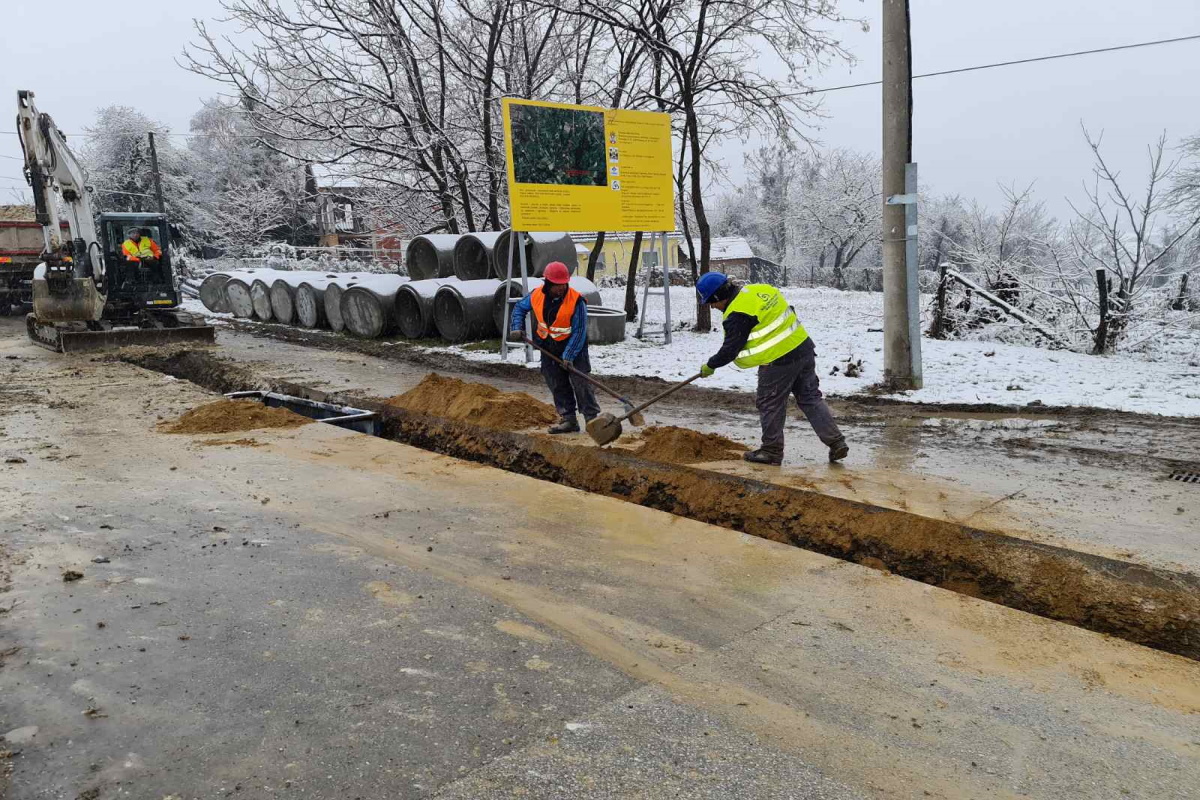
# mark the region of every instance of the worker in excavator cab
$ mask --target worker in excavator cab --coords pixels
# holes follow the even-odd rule
[[[837,462],[849,455],[846,441],[820,391],[816,372],[814,343],[779,289],[767,284],[751,284],[740,286],[723,273],[709,272],[699,278],[696,287],[700,302],[723,312],[724,341],[720,349],[700,367],[702,377],[710,377],[715,370],[730,363],[741,369],[757,368],[756,406],[759,411],[763,446],[744,455],[747,462],[777,466],[781,464],[784,450],[784,427],[789,396],[793,395],[817,435],[828,448],[829,462]]]
[[[581,373],[591,373],[587,342],[587,306],[581,294],[569,285],[570,273],[565,263],[556,261],[547,265],[543,275],[543,284],[516,303],[513,310],[508,338],[515,342],[523,341],[526,316],[532,312],[534,316],[534,341],[537,346],[559,358]],[[554,434],[580,432],[577,410],[582,412],[587,422],[601,413],[591,386],[585,379],[569,371],[543,352],[541,357],[540,370],[553,396],[556,410],[560,418],[547,432]]]
[[[158,244],[151,238],[150,230],[136,227],[128,231],[127,238],[123,243],[122,248],[126,261],[139,263],[144,266],[153,266],[161,259],[162,251]]]

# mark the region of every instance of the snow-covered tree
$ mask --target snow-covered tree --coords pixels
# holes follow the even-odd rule
[[[155,142],[167,215],[174,232],[186,241],[196,234],[195,208],[192,200],[195,164],[188,151],[175,146],[164,124],[131,107],[115,105],[99,109],[94,125],[87,127],[87,139],[80,156],[97,192],[98,211],[153,212],[158,210],[147,134],[152,131],[157,135]]]
[[[789,204],[788,224],[794,227],[796,233],[789,237],[795,248],[806,248],[810,259],[814,251],[823,267],[827,267],[832,284],[837,288],[848,288],[849,271],[863,252],[879,245],[882,213],[881,187],[882,183],[880,160],[876,157],[843,149],[835,149],[797,167],[804,175],[796,182]]]

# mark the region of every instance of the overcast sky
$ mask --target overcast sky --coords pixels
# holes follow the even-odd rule
[[[1067,214],[1063,196],[1078,197],[1091,163],[1079,130],[1080,121],[1105,134],[1105,151],[1131,180],[1142,176],[1146,145],[1165,129],[1172,141],[1200,131],[1200,40],[1191,42],[916,81],[915,88],[914,151],[924,187],[997,202],[996,183],[1036,184],[1036,192],[1057,214]],[[39,105],[68,133],[82,132],[100,106],[117,103],[134,105],[181,133],[202,99],[216,94],[219,87],[178,67],[175,62],[192,35],[191,18],[219,15],[218,0],[103,0],[44,0],[6,3],[0,19],[0,103],[15,103],[16,88],[34,89]],[[1200,33],[1199,0],[1142,0],[1135,4],[1103,0],[911,0],[915,73]],[[880,94],[877,86],[825,94],[826,117],[815,135],[824,143],[878,153],[880,147]],[[810,79],[815,87],[877,79],[880,75],[879,0],[843,0],[845,12],[868,19],[870,32],[846,25],[842,38],[860,61],[853,69],[838,68]],[[21,167],[16,137],[6,133],[0,139],[0,200],[8,201]],[[733,174],[741,170],[741,142],[724,145],[720,153]]]

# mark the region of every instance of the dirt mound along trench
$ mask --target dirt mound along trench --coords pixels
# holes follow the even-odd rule
[[[1200,578],[1051,546],[795,488],[737,476],[645,460],[620,450],[576,446],[542,437],[500,431],[356,398],[355,405],[380,412],[386,438],[432,451],[623,500],[891,572],[895,574],[1183,656],[1200,661]],[[206,352],[195,351],[163,357],[126,360],[224,391],[231,376],[245,371]],[[273,390],[324,402],[342,402],[344,398],[280,380]]]
[[[468,382],[431,373],[420,384],[409,391],[386,400],[387,404],[415,412],[469,422],[483,427],[509,431],[550,424],[559,419],[555,409],[523,392],[503,392],[490,385]]]
[[[690,464],[739,458],[741,453],[747,451],[747,447],[718,434],[704,433],[671,426],[655,426],[644,429],[641,433],[642,443],[632,451],[636,456],[655,461],[680,464]]]
[[[183,434],[219,434],[261,429],[291,428],[312,423],[313,420],[283,408],[269,407],[253,400],[235,400],[223,399],[197,407],[183,414],[175,421],[159,424],[158,429],[162,433]]]

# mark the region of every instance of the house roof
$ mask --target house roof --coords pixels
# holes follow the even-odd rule
[[[748,241],[742,237],[713,237],[710,244],[710,261],[719,261],[745,259],[753,258],[754,254]],[[687,246],[687,242],[682,241],[680,247],[690,259],[690,252]],[[699,248],[699,241],[697,236],[696,244]]]

